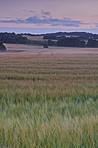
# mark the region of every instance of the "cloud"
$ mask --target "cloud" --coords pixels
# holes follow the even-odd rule
[[[30,24],[43,25],[48,24],[52,26],[67,26],[78,27],[82,24],[85,24],[83,22],[70,19],[71,18],[66,18],[60,19],[56,18],[52,18],[49,12],[47,11],[48,12],[44,12],[42,13],[46,15],[47,16],[43,16],[40,18],[41,17],[34,15],[36,16],[29,17],[25,19],[15,19],[17,20],[12,19],[8,20],[10,19],[6,20],[8,19],[4,20],[0,20],[0,23],[9,23],[24,24]],[[51,17],[46,17],[49,16]]]
[[[51,13],[48,11],[41,10],[41,14],[47,16],[51,16]]]
[[[36,15],[36,11],[32,10],[29,10],[23,9],[24,13],[25,12],[35,13]]]
[[[5,19],[12,19],[12,17],[5,17]]]
[[[38,15],[37,12],[31,9],[32,10],[23,9],[23,11],[27,13],[28,12],[32,13],[33,16],[26,18],[14,19],[8,18],[10,19],[5,18],[5,20],[0,20],[0,23],[8,23],[23,24],[31,24],[39,26],[45,25],[49,25],[55,27],[80,27],[82,25],[88,25],[88,24],[81,21],[74,20],[70,18],[65,17],[61,19],[57,18],[53,18],[50,11],[40,10]]]
[[[20,19],[12,20],[13,19],[9,20],[0,20],[0,23],[15,23],[19,24],[20,23],[24,23],[24,20]]]
[[[98,27],[98,23],[94,24],[97,26],[95,27]]]

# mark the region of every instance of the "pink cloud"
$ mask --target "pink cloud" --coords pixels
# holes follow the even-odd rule
[[[11,27],[20,28],[54,28],[67,29],[83,29],[96,28],[96,25],[94,24],[82,24],[78,27],[72,26],[64,26],[60,25],[56,26],[52,26],[49,24],[44,24],[37,26],[39,25],[33,24],[23,24],[9,23],[0,23],[0,27],[6,27],[13,28]]]

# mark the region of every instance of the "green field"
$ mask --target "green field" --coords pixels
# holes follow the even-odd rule
[[[98,146],[98,54],[72,55],[35,55],[25,54],[17,55],[19,54],[10,55],[5,54],[0,56],[0,148],[97,148]]]

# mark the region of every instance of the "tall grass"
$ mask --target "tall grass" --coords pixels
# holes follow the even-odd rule
[[[4,55],[0,57],[0,147],[3,148],[98,148],[98,84],[98,55],[68,55],[70,56],[62,55],[36,55],[38,56],[31,55],[13,55]]]

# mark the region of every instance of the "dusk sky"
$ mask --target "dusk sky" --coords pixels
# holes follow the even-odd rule
[[[0,0],[0,32],[14,32],[19,33],[23,32],[34,33],[40,33],[64,31],[83,31],[95,33],[98,33],[98,0]]]

